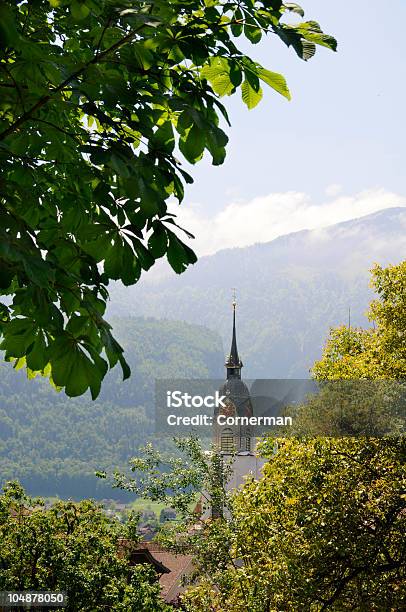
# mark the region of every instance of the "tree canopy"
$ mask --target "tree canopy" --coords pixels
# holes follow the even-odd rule
[[[313,368],[313,374],[318,380],[341,379],[383,379],[406,380],[406,260],[397,265],[391,265],[384,268],[378,265],[373,268],[371,284],[378,297],[371,303],[368,316],[374,327],[369,329],[342,327],[331,329],[321,360],[317,361]]]
[[[2,544],[0,554],[0,590],[42,590],[63,591],[67,593],[68,599],[66,610],[70,612],[82,611],[115,610],[123,612],[165,612],[170,610],[160,598],[160,587],[155,573],[150,567],[143,565],[131,567],[124,550],[120,551],[120,536],[136,542],[135,522],[131,521],[126,527],[104,515],[100,507],[88,500],[78,503],[70,502],[57,502],[50,508],[44,508],[42,500],[29,498],[18,483],[10,482],[4,488],[4,493],[0,497],[0,535]]]
[[[406,385],[398,381],[388,380],[348,380],[321,381],[317,394],[309,394],[302,404],[289,406],[286,410],[293,418],[293,424],[286,435],[347,436],[364,436],[378,438],[382,436],[398,436],[406,433]]]
[[[305,60],[312,58],[318,44],[335,50],[337,41],[324,33],[315,21],[303,21],[303,11],[297,4],[278,0],[37,0],[25,1],[1,0],[0,13],[0,290],[7,297],[1,304],[2,350],[19,367],[27,367],[30,376],[41,371],[70,396],[82,395],[88,387],[96,398],[107,369],[121,363],[124,377],[130,376],[129,367],[104,315],[110,280],[120,280],[126,285],[134,284],[158,259],[165,256],[177,274],[197,260],[192,250],[181,238],[182,232],[166,205],[171,197],[183,201],[185,184],[193,180],[182,164],[182,159],[194,165],[208,151],[215,166],[224,162],[228,137],[222,128],[228,123],[227,111],[218,98],[238,92],[249,109],[262,99],[262,82],[289,99],[290,95],[285,79],[248,56],[237,43],[244,38],[256,45],[264,35],[274,35]],[[292,25],[285,20],[288,12],[298,17]]]
[[[406,561],[405,552],[405,441],[402,437],[382,440],[346,438],[338,439],[293,439],[282,440],[275,454],[273,439],[262,450],[270,459],[263,469],[264,477],[258,481],[251,480],[234,496],[233,509],[235,530],[231,550],[233,557],[243,562],[228,591],[210,597],[219,600],[218,610],[237,612],[248,609],[258,612],[270,610],[395,610],[401,608],[404,598]]]
[[[406,373],[406,262],[384,268],[378,265],[373,268],[371,284],[378,296],[370,305],[368,316],[374,327],[368,329],[347,327],[331,328],[321,359],[315,363],[312,372],[314,377],[321,383],[319,394],[309,397],[303,405],[292,407],[295,418],[293,434],[369,436],[399,435],[405,432],[406,418],[405,383]]]
[[[176,551],[193,555],[196,574],[192,576],[182,602],[188,612],[232,612],[284,610],[395,610],[400,609],[405,597],[406,571],[405,528],[406,512],[405,479],[406,442],[404,436],[384,438],[354,438],[297,437],[281,439],[265,438],[259,448],[259,454],[267,460],[258,481],[248,475],[245,485],[236,490],[226,490],[233,468],[233,459],[214,450],[204,452],[195,438],[176,442],[183,456],[168,460],[149,445],[144,457],[132,460],[135,476],[129,479],[117,473],[115,477],[117,485],[177,509],[180,520],[164,526],[159,536],[163,544]],[[201,502],[195,506],[196,492],[201,493]]]

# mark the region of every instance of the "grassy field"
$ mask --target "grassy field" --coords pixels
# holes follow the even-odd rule
[[[154,502],[141,498],[139,498],[129,504],[130,508],[138,512],[149,511],[153,511],[159,519],[160,512],[166,507],[165,504],[158,502]]]
[[[142,513],[146,511],[150,511],[154,512],[158,519],[162,510],[168,506],[160,502],[154,502],[147,499],[142,498],[138,498],[127,505],[128,510],[133,510],[142,514]],[[47,497],[43,498],[47,504],[53,504],[62,500],[57,497]],[[190,505],[192,510],[198,499],[198,495],[195,501]]]
[[[155,513],[159,519],[160,512],[165,508],[168,508],[168,506],[162,503],[158,502],[151,502],[150,500],[139,498],[133,502],[129,506],[130,508],[138,512],[146,511],[146,510],[155,512]],[[192,502],[190,506],[190,510],[193,510],[198,500],[199,496],[197,494],[195,501]]]

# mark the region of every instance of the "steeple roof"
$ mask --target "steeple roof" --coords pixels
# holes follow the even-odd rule
[[[230,353],[225,364],[227,369],[227,378],[231,375],[238,375],[240,374],[239,370],[243,367],[242,361],[241,361],[238,353],[236,333],[236,301],[234,296],[233,305],[233,321],[232,340]]]

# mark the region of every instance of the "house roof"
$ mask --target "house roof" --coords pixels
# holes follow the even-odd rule
[[[175,554],[166,550],[156,542],[143,542],[138,545],[139,548],[148,550],[153,557],[164,566],[168,568],[169,572],[161,575],[159,581],[162,590],[161,594],[164,600],[168,603],[175,600],[179,594],[183,590],[181,583],[182,577],[189,574],[192,570],[192,557],[189,555]]]
[[[164,549],[161,545],[156,542],[150,541],[144,541],[136,544],[130,540],[124,539],[120,539],[118,545],[119,556],[122,557],[127,554],[131,564],[147,563],[153,566],[159,576],[159,581],[161,588],[161,597],[168,603],[175,601],[183,589],[181,582],[183,576],[190,574],[193,568],[192,563],[192,557],[189,555],[176,554]]]

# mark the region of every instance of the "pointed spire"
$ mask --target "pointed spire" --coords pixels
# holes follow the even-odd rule
[[[226,364],[227,372],[227,378],[234,377],[240,378],[241,373],[240,371],[243,366],[238,354],[236,334],[236,306],[237,306],[235,289],[233,289],[233,300],[232,304],[233,310],[233,323],[232,340],[230,353],[227,360]]]
[[[233,305],[233,320],[232,341],[230,355],[230,359],[231,363],[235,364],[239,364],[239,359],[237,346],[236,333],[236,303],[234,300]]]

